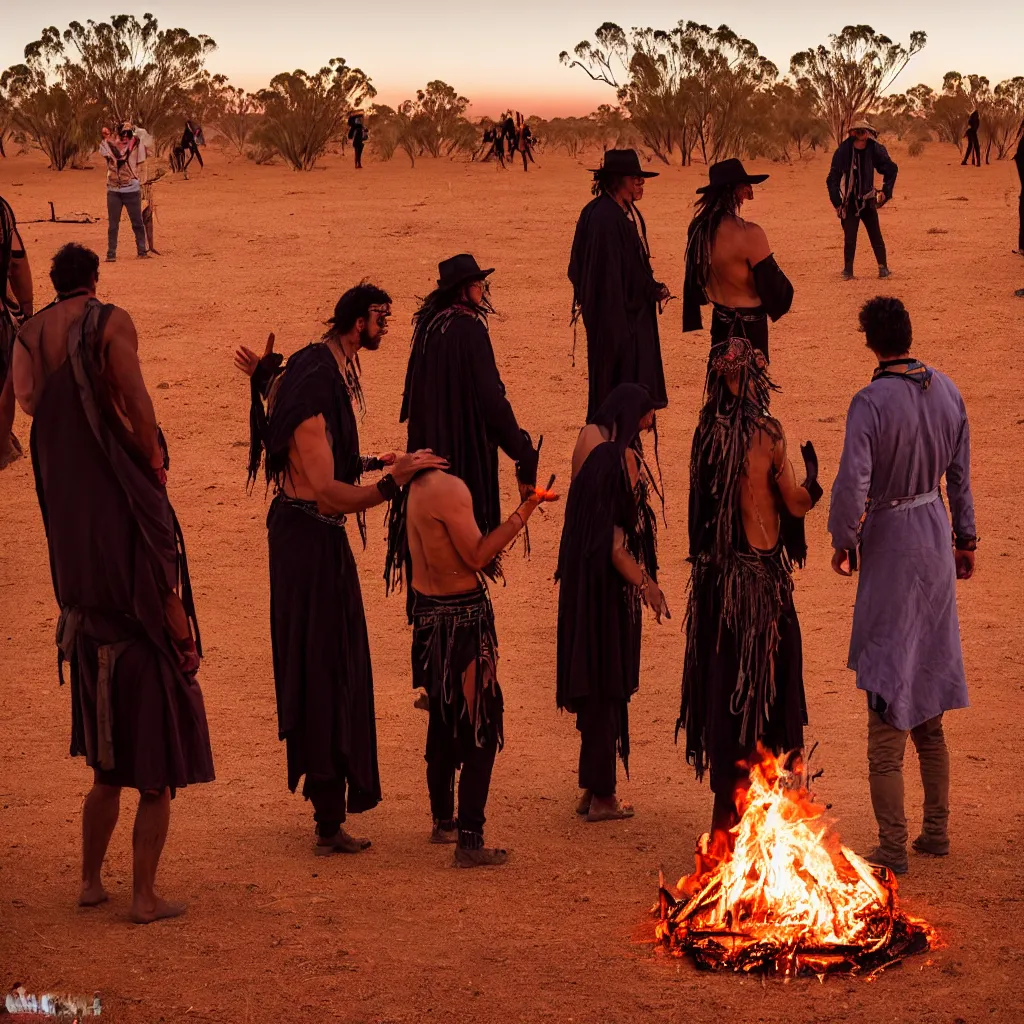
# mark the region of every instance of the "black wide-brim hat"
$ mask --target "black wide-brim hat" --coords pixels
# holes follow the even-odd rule
[[[769,178],[769,174],[748,174],[739,159],[731,158],[711,165],[709,172],[709,183],[697,189],[697,194],[701,194],[727,187],[735,187],[746,184],[752,185],[761,183]]]
[[[437,283],[438,288],[445,290],[474,281],[484,279],[494,272],[494,268],[481,269],[473,255],[462,253],[441,261],[438,265],[439,277]]]
[[[602,168],[591,169],[591,173],[600,173],[612,176],[652,178],[658,176],[658,172],[650,172],[643,169],[636,151],[632,149],[610,150],[605,152]]]

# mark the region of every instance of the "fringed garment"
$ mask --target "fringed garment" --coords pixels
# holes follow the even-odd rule
[[[467,592],[444,595],[425,595],[410,587],[413,630],[412,659],[413,687],[426,689],[432,708],[439,707],[446,733],[461,745],[469,735],[473,745],[481,749],[495,742],[499,751],[503,745],[503,698],[497,675],[498,646],[492,606],[483,583],[479,588]],[[475,666],[473,690],[469,701],[464,688],[464,677],[470,666]],[[427,761],[433,752],[427,750]]]
[[[641,633],[641,601],[638,589],[627,583],[611,562],[615,527],[623,529],[628,552],[644,566],[651,578],[657,580],[656,518],[648,499],[648,483],[642,474],[632,492],[621,447],[609,440],[593,448],[571,484],[567,499],[556,574],[559,590],[557,625],[556,706],[578,715],[581,701],[598,699],[621,705],[621,724],[618,741],[618,750],[628,773],[629,742],[627,705],[639,686]]]
[[[370,650],[358,573],[345,528],[346,516],[320,513],[315,502],[288,497],[283,488],[288,475],[289,443],[298,425],[314,416],[323,415],[337,480],[357,485],[363,468],[353,401],[359,401],[355,366],[344,376],[327,344],[313,343],[292,355],[281,372],[279,359],[268,360],[252,381],[253,399],[250,481],[257,475],[262,449],[266,451],[266,478],[278,490],[267,517],[269,551],[271,632],[280,739],[286,742],[288,785],[293,792],[304,775],[308,782],[348,782],[348,811],[357,813],[374,807],[381,799]],[[269,394],[268,414],[262,408],[263,393]]]
[[[737,778],[736,763],[750,757],[759,741],[776,752],[800,749],[806,716],[802,675],[802,650],[799,627],[792,599],[792,557],[786,546],[787,529],[784,516],[779,542],[769,551],[752,548],[747,541],[741,515],[741,488],[746,484],[745,465],[755,432],[764,431],[777,440],[782,436],[766,412],[772,385],[765,372],[743,374],[738,393],[750,396],[741,400],[732,395],[722,381],[713,384],[692,443],[689,521],[691,576],[685,627],[686,641],[681,707],[676,732],[685,726],[687,758],[701,779],[710,766],[712,790],[731,795]],[[794,554],[802,558],[806,550],[800,530]]]

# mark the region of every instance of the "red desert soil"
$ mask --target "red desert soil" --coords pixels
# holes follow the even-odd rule
[[[681,335],[678,300],[661,319],[671,406],[660,418],[661,459],[668,499],[660,553],[672,622],[646,625],[641,689],[632,704],[632,777],[621,789],[638,810],[630,823],[589,825],[575,818],[577,742],[573,720],[554,709],[555,588],[552,582],[561,510],[535,520],[532,559],[510,556],[507,588],[493,588],[508,720],[489,805],[488,838],[512,850],[506,869],[458,873],[449,850],[431,846],[422,749],[427,719],[413,707],[403,598],[384,599],[382,513],[371,511],[368,548],[357,552],[373,650],[384,803],[351,824],[375,843],[364,856],[313,859],[310,806],[286,790],[283,746],[278,742],[269,644],[264,492],[245,495],[248,388],[230,364],[236,344],[259,347],[272,329],[285,353],[317,335],[340,292],[368,276],[394,295],[396,321],[381,351],[364,358],[364,451],[396,449],[405,437],[398,416],[414,301],[433,286],[438,258],[468,249],[495,272],[492,332],[499,365],[520,422],[545,438],[542,469],[567,484],[571,448],[586,411],[586,364],[582,331],[573,368],[566,265],[576,214],[590,196],[585,167],[547,153],[529,173],[439,160],[369,162],[360,174],[336,158],[309,175],[210,154],[206,171],[158,185],[157,244],[164,255],[138,264],[125,221],[118,264],[101,266],[101,297],[126,307],[138,323],[142,364],[172,451],[170,493],[186,534],[207,657],[202,670],[218,781],[178,793],[159,883],[165,896],[189,901],[186,917],[141,929],[128,923],[132,797],[127,795],[108,861],[109,906],[77,910],[81,804],[91,778],[82,760],[68,757],[69,691],[57,687],[54,606],[44,537],[27,458],[0,476],[0,716],[0,986],[20,980],[31,991],[102,992],[111,1021],[600,1021],[974,1022],[1020,1020],[1023,801],[1017,734],[1023,715],[1018,455],[1024,445],[1022,325],[1024,261],[1011,256],[1017,189],[1011,162],[962,169],[953,148],[934,145],[918,160],[893,147],[901,168],[896,200],[882,214],[893,277],[880,289],[863,235],[855,282],[841,283],[840,231],[825,194],[826,156],[770,171],[751,208],[797,288],[793,311],[771,334],[777,410],[792,440],[814,439],[828,488],[836,469],[849,399],[873,368],[854,323],[858,304],[881,290],[904,298],[914,316],[916,353],[955,376],[971,414],[980,546],[977,578],[959,585],[963,640],[973,707],[947,716],[953,763],[952,856],[942,861],[915,856],[900,890],[906,907],[939,927],[946,945],[877,978],[782,983],[705,975],[652,949],[648,919],[661,865],[671,881],[691,869],[694,839],[709,825],[710,797],[673,743],[683,651],[688,444],[701,396],[707,335]],[[844,665],[855,585],[830,572],[825,503],[809,516],[810,565],[797,576],[812,743],[819,740],[820,796],[832,804],[845,842],[863,849],[874,839],[865,765],[865,702]],[[105,212],[102,169],[51,174],[37,155],[0,160],[0,189],[23,221],[57,211]],[[681,292],[684,231],[703,167],[669,168],[649,184],[644,206],[657,275]],[[47,260],[68,239],[104,251],[106,223],[24,226],[41,305],[50,299]],[[906,762],[912,837],[921,797],[913,752]],[[502,465],[505,504],[512,504],[511,466]]]

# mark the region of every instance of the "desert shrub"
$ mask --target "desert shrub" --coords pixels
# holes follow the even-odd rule
[[[920,138],[916,138],[911,140],[908,146],[908,155],[911,157],[919,157],[924,153],[926,145],[925,141]]]

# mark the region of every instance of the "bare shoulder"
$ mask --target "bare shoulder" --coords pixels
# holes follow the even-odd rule
[[[415,477],[410,486],[410,507],[431,515],[439,515],[446,511],[450,511],[465,502],[471,503],[471,495],[467,485],[457,476],[438,470],[432,470]]]
[[[762,227],[754,222],[746,221],[744,225],[744,242],[748,257],[752,263],[756,263],[770,255],[771,251],[766,233]]]

